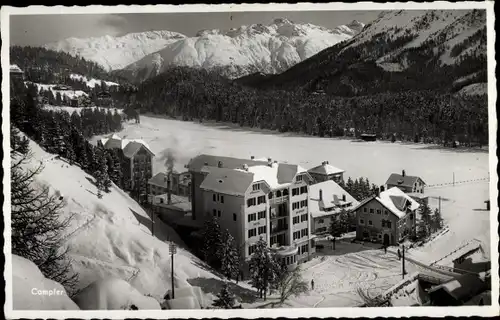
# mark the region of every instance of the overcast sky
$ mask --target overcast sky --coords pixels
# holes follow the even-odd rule
[[[71,37],[82,38],[109,35],[122,35],[127,33],[154,30],[166,30],[179,32],[187,36],[194,36],[197,31],[204,29],[227,29],[255,23],[270,24],[274,18],[284,17],[295,22],[315,24],[329,28],[348,23],[355,19],[364,23],[368,23],[377,17],[380,11],[341,11],[273,12],[269,12],[184,13],[102,14],[104,15],[88,14],[34,15],[10,15],[10,44],[38,46],[50,42],[57,41]]]

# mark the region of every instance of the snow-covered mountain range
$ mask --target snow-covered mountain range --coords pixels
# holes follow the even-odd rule
[[[351,38],[363,29],[364,24],[356,21],[330,29],[310,24],[295,23],[284,18],[278,18],[268,25],[254,24],[228,30],[201,30],[192,38],[178,33],[165,31],[134,33],[121,37],[106,36],[97,38],[81,39],[71,38],[55,43],[47,44],[45,48],[67,52],[73,55],[78,55],[101,64],[109,70],[123,69],[126,74],[135,78],[145,79],[158,74],[170,66],[184,66],[208,69],[221,68],[223,73],[232,78],[239,77],[256,72],[271,73],[279,73],[325,49],[337,43]]]

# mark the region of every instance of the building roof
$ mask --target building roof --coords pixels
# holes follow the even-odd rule
[[[186,212],[188,212],[192,210],[191,203],[187,197],[171,194],[171,202],[172,203],[168,204],[168,194],[160,194],[162,195],[157,195],[153,197],[153,204],[156,205],[160,205],[166,207],[171,207],[171,208],[180,210]],[[160,199],[162,198],[163,202],[162,204]]]
[[[324,161],[321,165],[315,167],[308,170],[309,173],[325,175],[337,174],[345,172],[345,170],[337,168],[331,165],[330,165],[328,161]]]
[[[241,170],[235,170],[224,168],[212,167],[200,186],[201,189],[232,195],[243,196],[254,181],[252,173]]]
[[[404,177],[402,174],[392,173],[386,182],[386,185],[402,186],[407,187],[413,187],[414,185],[419,179],[425,184],[425,183],[420,177],[414,176],[409,176],[405,174]]]
[[[249,166],[248,170],[242,169],[235,169],[235,171],[241,171],[248,172],[253,174],[253,182],[263,181],[266,182],[271,189],[276,189],[282,187],[288,186],[294,180],[295,176],[299,173],[306,173],[305,169],[297,165],[293,165],[281,163],[272,163],[272,165],[263,165]]]
[[[212,167],[218,167],[219,160],[222,164],[223,168],[232,169],[242,168],[245,163],[249,166],[262,165],[267,165],[268,161],[259,161],[247,159],[242,159],[238,158],[217,156],[211,155],[203,154],[192,158],[188,165],[190,171],[198,172],[202,172],[202,170],[205,166]]]
[[[325,211],[321,209],[324,208],[328,209],[343,204],[351,202],[353,207],[357,206],[359,202],[334,181],[329,180],[323,182],[312,185],[309,188],[309,202],[308,207],[312,217],[315,218],[334,214],[340,212],[340,208],[330,211]],[[319,200],[319,191],[322,190],[322,201]],[[346,202],[342,201],[342,197],[344,194],[346,197]]]
[[[467,301],[479,293],[485,291],[487,287],[484,281],[480,276],[473,274],[464,274],[445,283],[432,288],[429,290],[429,294],[442,290],[444,291],[458,301]]]
[[[159,172],[150,179],[149,179],[148,183],[151,184],[153,184],[159,186],[167,186],[167,181],[166,183],[167,175],[165,172]]]
[[[125,156],[131,159],[140,149],[142,145],[150,154],[154,156],[154,154],[151,150],[147,143],[140,139],[123,139],[116,134],[112,134],[106,138],[101,138],[101,142],[105,149],[122,149]]]
[[[10,65],[10,73],[23,73],[23,72],[19,66],[15,64],[14,65]]]
[[[457,246],[451,253],[446,256],[442,258],[432,262],[431,265],[438,263],[441,265],[448,265],[452,263],[456,260],[461,258],[465,258],[470,255],[482,249],[482,244],[479,240],[473,239],[472,240],[464,242]],[[483,255],[481,252],[479,256]]]
[[[352,210],[356,210],[374,199],[384,206],[388,210],[399,218],[403,218],[406,214],[404,207],[407,206],[412,212],[419,208],[419,203],[406,194],[397,187],[393,187],[380,193],[378,196],[375,195],[364,200],[357,206]]]

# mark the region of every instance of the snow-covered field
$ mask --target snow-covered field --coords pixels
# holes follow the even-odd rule
[[[49,185],[52,192],[58,192],[63,196],[66,203],[64,210],[64,216],[74,214],[73,222],[66,235],[66,241],[75,271],[79,274],[79,288],[85,288],[90,284],[101,279],[116,278],[124,280],[144,295],[148,294],[160,301],[170,287],[170,266],[169,241],[174,241],[180,246],[175,257],[175,275],[176,287],[190,287],[189,279],[198,279],[198,285],[202,287],[207,278],[218,283],[218,277],[208,271],[203,263],[184,248],[179,236],[170,228],[159,221],[155,221],[155,236],[151,236],[151,221],[146,212],[124,192],[113,185],[110,193],[104,193],[102,199],[98,199],[92,177],[86,174],[78,166],[71,166],[63,160],[55,159],[54,155],[45,152],[36,144],[30,141],[30,146],[35,156],[29,166],[36,166],[43,162],[44,168],[41,174],[37,176],[36,182]]]
[[[85,82],[88,87],[94,88],[96,84],[100,86],[102,84],[103,80],[96,79],[92,78],[88,79],[87,77],[77,74],[70,74],[70,78],[72,79],[81,81]],[[119,86],[119,84],[114,82],[108,81],[104,81],[104,82],[108,87],[113,86]]]

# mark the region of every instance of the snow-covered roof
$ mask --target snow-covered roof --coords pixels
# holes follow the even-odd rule
[[[412,212],[419,208],[419,203],[406,194],[397,187],[393,187],[380,193],[377,197],[375,195],[364,200],[356,206],[353,210],[357,210],[371,201],[376,200],[391,212],[399,218],[403,218],[406,214],[405,207],[409,208]]]
[[[293,167],[291,174],[286,177],[285,171],[283,166],[291,166],[287,164],[283,164],[273,163],[270,165],[260,165],[248,167],[248,172],[253,173],[253,182],[264,181],[268,184],[271,189],[276,189],[288,186],[292,182],[295,175],[299,173],[304,173],[307,171],[297,164],[294,169]]]
[[[10,65],[10,73],[23,73],[23,72],[19,66],[15,64],[14,65]]]
[[[308,207],[312,217],[315,218],[336,214],[341,210],[340,206],[349,204],[353,207],[357,206],[359,202],[334,181],[329,180],[320,183],[314,184],[309,187],[309,202]],[[319,199],[320,189],[322,192],[322,200]],[[324,209],[334,208],[332,207],[338,207],[329,211],[325,211]],[[346,201],[342,200],[344,194],[346,199]]]
[[[425,185],[425,183],[420,177],[414,176],[409,176],[405,174],[404,177],[402,174],[392,173],[386,182],[386,185],[395,185],[393,186],[399,185],[407,187],[413,187],[415,183],[419,180],[421,180]]]
[[[166,206],[170,206],[185,212],[191,211],[192,207],[187,197],[171,194],[171,202],[172,203],[168,204],[168,194],[160,194],[162,195],[158,195],[154,196],[153,200],[153,204],[155,205]]]
[[[101,142],[106,149],[113,149],[118,148],[122,149],[125,156],[131,158],[139,151],[142,146],[150,153],[154,156],[154,154],[151,149],[146,142],[141,139],[123,139],[116,134],[112,134],[105,138],[101,138]]]
[[[482,244],[479,240],[473,239],[474,240],[467,241],[459,245],[452,251],[447,255],[437,260],[432,262],[431,264],[448,265],[452,263],[456,260],[463,257],[464,258],[476,252],[481,250]],[[479,253],[479,255],[475,258],[480,258],[483,253]]]
[[[328,175],[337,174],[345,172],[345,170],[330,165],[328,161],[324,161],[321,165],[315,167],[308,170],[309,173]]]

